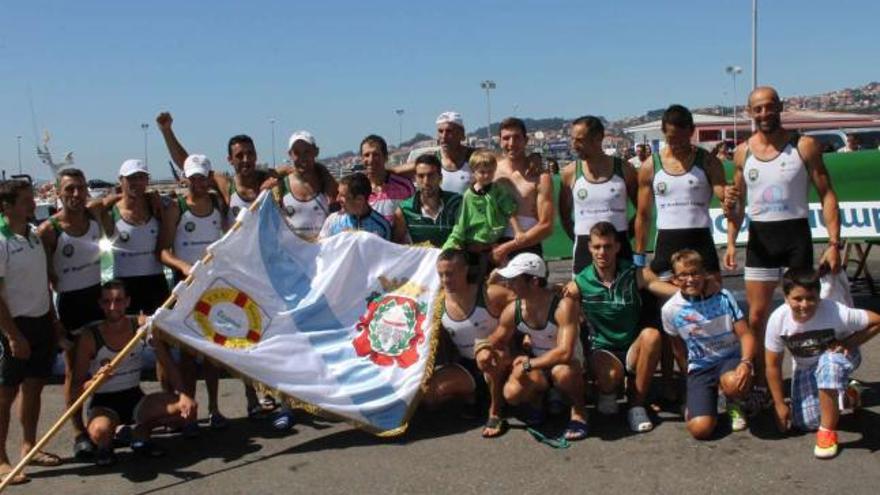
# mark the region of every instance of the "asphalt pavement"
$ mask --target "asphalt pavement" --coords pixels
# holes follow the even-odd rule
[[[395,439],[380,439],[346,425],[298,413],[298,423],[292,432],[280,434],[273,431],[270,422],[245,420],[245,405],[242,382],[232,379],[221,380],[221,409],[232,420],[229,429],[215,432],[203,426],[200,436],[189,440],[173,434],[158,435],[158,442],[169,451],[162,459],[134,458],[129,449],[120,449],[118,464],[106,469],[71,459],[72,433],[66,426],[47,449],[66,458],[62,467],[26,469],[32,482],[8,488],[8,493],[61,494],[124,493],[128,494],[275,493],[615,493],[753,493],[761,491],[812,493],[877,493],[880,470],[880,338],[865,345],[863,364],[854,375],[869,387],[864,409],[842,417],[840,425],[840,456],[825,462],[813,458],[814,435],[778,435],[768,412],[752,420],[747,431],[732,433],[723,420],[715,439],[701,442],[689,438],[676,406],[669,406],[655,415],[656,429],[644,434],[629,433],[623,411],[617,417],[602,417],[590,407],[590,437],[565,449],[555,449],[536,441],[517,419],[511,420],[511,429],[501,438],[489,440],[480,438],[481,420],[462,420],[457,406],[417,414],[406,434]],[[61,385],[53,383],[44,392],[40,431],[46,431],[62,411]],[[540,429],[550,437],[560,434],[566,419],[557,416]],[[880,297],[856,294],[856,305],[880,310]],[[16,455],[21,430],[14,418],[7,448]],[[735,274],[724,278],[724,285],[741,296],[742,278]],[[555,279],[564,280],[567,268],[565,261],[551,264]],[[200,385],[197,399],[205,405],[204,387]],[[875,258],[870,267],[880,275],[880,263]],[[157,390],[156,382],[146,382],[146,390]]]

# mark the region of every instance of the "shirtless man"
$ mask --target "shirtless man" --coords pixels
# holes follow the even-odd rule
[[[511,117],[501,121],[499,130],[502,152],[495,175],[495,181],[509,180],[514,187],[515,196],[519,207],[517,216],[524,233],[518,241],[511,230],[492,252],[495,263],[500,265],[509,258],[521,252],[531,252],[542,255],[541,242],[552,234],[554,209],[553,204],[553,185],[551,174],[542,170],[530,170],[526,152],[527,134],[524,122],[517,118]]]
[[[749,324],[756,336],[756,388],[764,405],[769,405],[770,400],[765,383],[763,348],[764,336],[773,294],[785,268],[813,268],[813,248],[808,216],[808,191],[810,182],[814,185],[822,206],[822,214],[829,237],[827,246],[819,262],[837,273],[841,266],[840,250],[841,246],[838,201],[822,157],[821,144],[812,137],[799,135],[783,128],[780,115],[784,105],[773,87],[758,87],[749,95],[748,110],[756,125],[756,133],[737,147],[734,156],[735,167],[734,184],[726,198],[727,206],[738,213],[737,222],[728,230],[728,244],[723,264],[729,269],[737,267],[735,243],[743,213],[747,212],[750,220],[744,275],[747,304],[749,309]],[[755,400],[748,406],[754,413]]]

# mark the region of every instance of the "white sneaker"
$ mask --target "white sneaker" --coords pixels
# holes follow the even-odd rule
[[[634,432],[641,433],[650,431],[653,429],[653,425],[644,407],[640,406],[634,406],[628,410],[627,416],[630,429]]]
[[[604,415],[613,415],[618,413],[619,408],[616,394],[599,394],[597,401],[597,410]]]

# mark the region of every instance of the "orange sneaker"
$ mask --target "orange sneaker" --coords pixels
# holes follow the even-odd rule
[[[826,430],[820,428],[817,432],[816,437],[816,444],[814,450],[815,457],[821,459],[829,459],[835,457],[838,452],[838,440],[836,431]]]

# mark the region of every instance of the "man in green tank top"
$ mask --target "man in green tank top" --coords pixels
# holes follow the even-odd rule
[[[646,396],[660,357],[661,347],[661,335],[659,329],[642,324],[643,310],[639,290],[644,288],[661,297],[669,297],[675,293],[675,285],[658,281],[646,282],[642,268],[635,267],[630,261],[618,259],[617,254],[621,248],[616,231],[610,222],[599,222],[590,229],[589,248],[592,255],[592,263],[575,276],[574,280],[567,285],[565,294],[579,298],[589,331],[587,362],[599,391],[597,409],[604,414],[615,414],[617,410],[617,391],[623,385],[626,374],[636,376],[629,394],[628,424],[634,432],[651,431],[653,425],[644,407]]]

